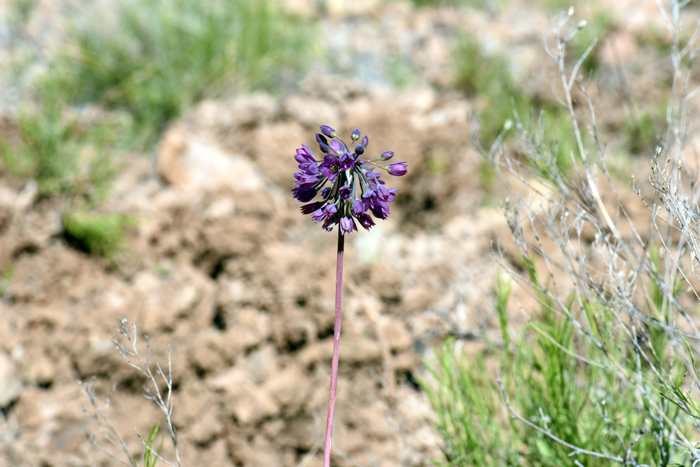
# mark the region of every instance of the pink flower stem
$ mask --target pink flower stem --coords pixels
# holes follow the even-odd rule
[[[331,451],[331,442],[336,395],[339,360],[339,350],[341,326],[341,307],[342,285],[344,246],[344,237],[339,228],[338,238],[336,280],[335,307],[334,342],[333,351],[330,390],[329,405],[325,438],[324,455],[324,467],[330,467]]]

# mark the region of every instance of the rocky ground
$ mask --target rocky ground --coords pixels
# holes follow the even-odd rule
[[[390,218],[369,232],[352,233],[347,249],[342,347],[335,435],[334,466],[423,466],[440,457],[441,441],[431,428],[431,407],[418,385],[422,362],[444,335],[478,333],[492,325],[488,295],[498,272],[489,250],[490,239],[508,235],[496,192],[479,179],[480,156],[473,148],[467,116],[479,103],[449,90],[450,42],[460,28],[467,28],[508,57],[517,76],[527,77],[532,94],[547,94],[550,88],[540,34],[551,20],[543,6],[512,1],[498,14],[450,8],[415,10],[403,3],[328,2],[322,25],[334,63],[317,66],[291,94],[278,98],[258,93],[202,102],[172,125],[162,137],[155,157],[129,156],[105,209],[131,214],[137,221],[129,231],[128,248],[118,257],[118,267],[72,248],[61,235],[61,202],[37,196],[37,187],[0,174],[0,272],[12,265],[13,279],[0,284],[0,415],[0,466],[58,466],[117,465],[86,441],[82,396],[75,381],[97,377],[97,394],[103,401],[112,382],[118,382],[109,417],[133,453],[144,452],[132,426],[144,433],[160,414],[141,394],[144,380],[124,363],[111,342],[121,318],[126,318],[151,338],[151,359],[166,364],[168,343],[172,351],[175,411],[183,465],[230,466],[320,466],[332,347],[335,239],[298,212],[298,204],[291,196],[294,151],[302,142],[311,145],[318,125],[329,124],[345,135],[356,127],[369,135],[372,153],[391,150],[410,166],[408,176],[390,182],[399,189]],[[634,71],[651,67],[639,61],[635,35],[657,21],[653,2],[643,8],[633,3],[615,2],[621,63]],[[394,89],[386,56],[410,63],[414,79],[405,90]],[[314,3],[287,1],[287,6],[305,13],[316,8]],[[611,77],[609,111],[622,110]],[[642,96],[653,83],[641,77],[631,86]],[[41,2],[36,15],[51,15],[50,2]],[[480,347],[478,338],[464,345]],[[614,60],[601,51],[603,62]]]

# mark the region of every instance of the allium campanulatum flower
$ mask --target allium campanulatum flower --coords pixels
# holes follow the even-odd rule
[[[351,145],[346,144],[331,126],[323,125],[315,136],[323,157],[318,160],[308,146],[304,145],[296,151],[295,159],[298,163],[298,172],[294,174],[296,186],[293,190],[293,196],[304,204],[301,208],[301,213],[309,215],[329,233],[338,225],[338,239],[336,276],[334,337],[329,400],[324,447],[324,467],[331,467],[331,445],[339,365],[339,353],[342,312],[342,285],[345,236],[357,230],[357,224],[367,230],[376,224],[372,218],[386,219],[390,213],[389,206],[395,196],[396,189],[387,187],[378,170],[382,170],[393,176],[401,176],[407,173],[406,162],[397,162],[384,166],[377,163],[389,161],[395,153],[388,151],[373,159],[364,158],[370,141],[366,135],[360,141],[361,133],[358,129],[351,131]]]
[[[368,231],[375,223],[370,215],[380,219],[386,219],[390,213],[389,204],[394,200],[396,188],[386,188],[386,184],[378,170],[382,170],[393,176],[404,176],[407,172],[407,163],[397,162],[385,167],[377,163],[389,160],[395,154],[390,151],[382,153],[380,157],[373,159],[364,158],[369,142],[367,135],[360,141],[360,131],[356,129],[352,132],[350,145],[346,144],[331,127],[323,125],[316,139],[323,157],[317,160],[310,148],[305,145],[296,150],[295,159],[298,163],[299,172],[294,174],[296,186],[292,191],[295,198],[304,203],[312,202],[319,193],[322,199],[302,206],[301,210],[303,214],[309,214],[318,223],[323,221],[322,228],[330,233],[337,225],[344,236],[357,229],[356,221]]]

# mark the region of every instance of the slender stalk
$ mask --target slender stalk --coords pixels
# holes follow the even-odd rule
[[[344,237],[339,228],[338,235],[337,260],[336,281],[335,306],[334,340],[329,402],[325,439],[324,454],[324,467],[330,467],[332,430],[333,424],[339,362],[339,350],[341,326],[341,307],[343,264],[344,250]]]

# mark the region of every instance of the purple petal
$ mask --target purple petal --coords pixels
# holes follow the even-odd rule
[[[352,210],[354,215],[358,216],[365,213],[369,207],[368,203],[362,200],[358,199],[353,202],[353,206]]]
[[[301,202],[308,202],[312,200],[316,195],[316,189],[310,186],[302,185],[292,190],[294,198],[298,199]]]
[[[326,218],[326,214],[323,209],[318,209],[311,214],[312,219],[317,223],[322,221]]]
[[[346,234],[350,234],[353,230],[357,232],[357,228],[354,219],[351,217],[341,217],[340,222],[340,226],[341,234],[345,235]]]
[[[367,214],[361,214],[357,216],[356,216],[362,227],[369,231],[371,227],[375,225],[375,223],[371,217]]]
[[[352,193],[352,189],[349,185],[345,185],[339,189],[339,194],[341,198],[341,199],[345,200],[349,199]]]
[[[388,216],[390,211],[389,212],[389,207],[387,203],[376,198],[372,200],[370,205],[370,209],[375,217],[385,220]]]
[[[330,149],[337,155],[341,154],[344,150],[345,149],[343,145],[338,141],[334,139],[330,143]]]
[[[301,212],[306,215],[306,214],[310,214],[318,210],[323,206],[323,202],[313,202],[315,203],[308,204],[301,207]]]
[[[337,213],[337,207],[333,204],[327,204],[323,209],[327,216],[331,216],[336,213]]]
[[[347,170],[353,167],[354,165],[354,159],[352,155],[346,152],[341,155],[340,160],[340,166],[343,170]]]
[[[327,218],[322,226],[323,229],[329,232],[331,232],[333,228],[337,225],[338,221],[338,215],[336,214],[332,216]]]
[[[390,195],[390,193],[387,188],[386,188],[382,185],[378,185],[378,195],[377,195],[380,199],[387,202]]]

